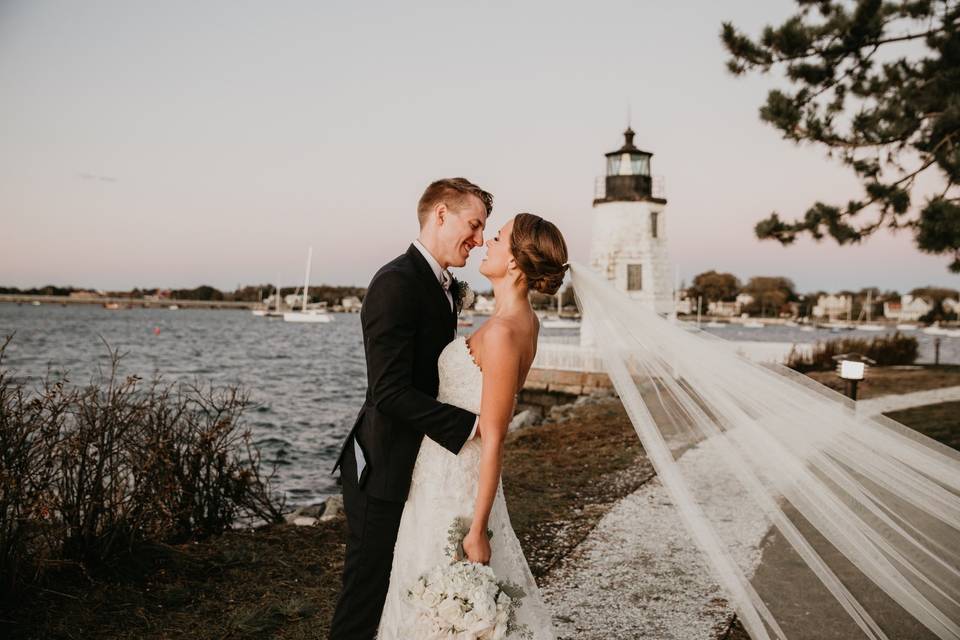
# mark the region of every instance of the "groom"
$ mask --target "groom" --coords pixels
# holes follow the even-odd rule
[[[386,596],[399,523],[422,438],[427,436],[456,455],[467,440],[475,436],[478,418],[468,411],[436,400],[439,382],[437,364],[442,349],[456,337],[456,313],[448,267],[463,267],[471,250],[483,244],[483,231],[492,207],[492,195],[462,177],[435,181],[425,190],[418,204],[420,235],[405,253],[383,266],[371,280],[361,311],[368,384],[365,402],[344,444],[334,469],[340,468],[345,512],[349,529],[341,595],[331,624],[330,640],[372,640],[375,636]]]

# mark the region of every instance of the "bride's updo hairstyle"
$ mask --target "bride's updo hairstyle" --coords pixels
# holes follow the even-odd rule
[[[567,263],[567,249],[563,236],[555,225],[539,216],[528,213],[521,213],[515,216],[510,240],[511,244],[511,252],[526,280],[528,288],[547,294],[555,294],[562,284],[566,272],[569,267]]]

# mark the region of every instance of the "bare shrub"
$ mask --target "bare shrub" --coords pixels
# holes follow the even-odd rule
[[[164,383],[159,377],[146,385],[139,376],[119,376],[120,354],[107,346],[110,356],[109,372],[102,372],[85,387],[72,387],[66,379],[56,380],[48,373],[34,390],[28,389],[6,368],[3,357],[11,335],[0,348],[0,591],[9,592],[40,577],[46,567],[63,563],[96,564],[131,550],[141,542],[180,543],[221,533],[241,518],[281,523],[285,500],[271,489],[276,467],[267,475],[262,474],[260,454],[241,418],[250,404],[248,394],[238,387]]]
[[[919,343],[915,337],[903,335],[899,331],[891,335],[878,336],[871,339],[857,338],[843,338],[815,343],[809,354],[802,353],[795,348],[791,348],[786,360],[786,366],[801,372],[833,369],[837,365],[832,356],[848,353],[859,353],[872,359],[880,366],[911,364],[915,362],[918,354]]]

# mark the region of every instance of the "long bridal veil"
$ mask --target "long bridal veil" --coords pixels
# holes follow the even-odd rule
[[[697,546],[752,638],[960,638],[960,454],[883,416],[862,415],[851,400],[785,367],[755,363],[738,354],[730,342],[667,320],[634,302],[586,266],[572,265],[574,291],[600,357],[649,457]]]

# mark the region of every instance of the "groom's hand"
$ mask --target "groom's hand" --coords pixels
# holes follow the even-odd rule
[[[484,564],[488,564],[491,557],[491,550],[489,540],[485,531],[475,532],[471,530],[463,540],[463,548],[469,561]]]

